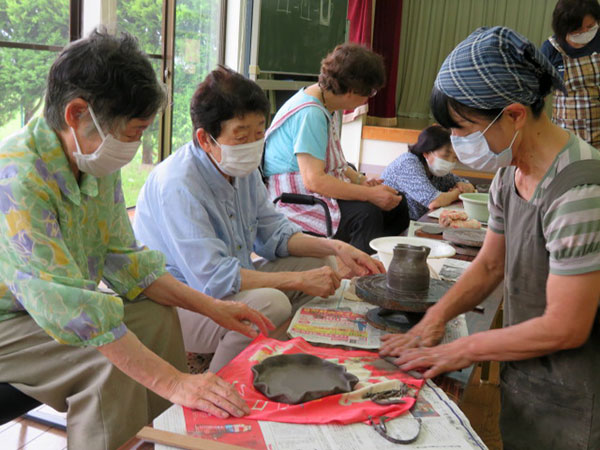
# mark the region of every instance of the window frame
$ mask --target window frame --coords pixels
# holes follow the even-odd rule
[[[163,8],[161,29],[163,38],[162,54],[148,54],[149,58],[155,60],[161,60],[161,81],[167,86],[168,98],[172,99],[173,91],[174,71],[176,0],[163,0]],[[172,102],[168,102],[167,106],[160,116],[158,147],[158,164],[172,153],[172,119],[173,109]],[[69,0],[69,43],[81,38],[83,27],[83,0]],[[224,64],[226,43],[227,0],[220,0],[219,40],[217,54],[218,64]],[[64,48],[61,46],[0,40],[0,48],[13,48],[29,50],[59,52]]]

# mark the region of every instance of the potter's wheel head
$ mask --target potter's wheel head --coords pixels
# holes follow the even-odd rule
[[[438,301],[448,290],[451,287],[452,283],[434,279],[429,279],[429,289],[424,292],[416,292],[392,290],[388,288],[386,274],[379,274],[360,277],[356,281],[355,291],[357,296],[369,303],[383,308],[397,311],[418,312],[423,312]]]

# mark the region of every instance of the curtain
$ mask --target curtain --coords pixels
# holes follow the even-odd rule
[[[556,0],[403,0],[402,22],[397,79],[396,103],[398,116],[430,119],[429,98],[434,81],[440,66],[452,49],[478,27],[501,25],[510,27],[527,37],[538,46],[551,35],[551,18]]]
[[[347,18],[349,21],[349,41],[362,44],[370,48],[371,46],[372,22],[372,12],[373,0],[348,0],[348,7]]]
[[[372,34],[372,18],[373,4],[374,0],[349,0],[348,5],[347,18],[349,22],[349,41],[361,44],[371,48]],[[369,105],[362,105],[352,110],[345,110],[342,119],[343,123],[351,122],[361,115],[367,114]]]
[[[398,78],[398,67],[402,13],[403,0],[377,0],[376,5],[373,32],[373,50],[384,57],[386,72],[386,84],[375,97],[369,100],[369,117],[368,122],[378,125],[391,126],[396,125],[396,90]]]

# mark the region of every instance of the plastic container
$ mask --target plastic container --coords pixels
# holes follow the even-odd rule
[[[487,223],[489,216],[488,204],[489,194],[485,193],[464,193],[459,195],[459,199],[463,202],[464,209],[470,219],[475,219],[481,222]]]

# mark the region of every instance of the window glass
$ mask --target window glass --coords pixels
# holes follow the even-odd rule
[[[158,55],[162,54],[162,24],[163,0],[118,0],[117,5],[117,31],[127,31],[139,40],[140,46],[146,53]]]
[[[175,49],[173,103],[172,151],[176,151],[181,146],[192,139],[193,131],[190,118],[189,107],[191,98],[197,86],[216,65],[218,60],[221,4],[221,0],[181,0],[176,3]]]
[[[121,169],[122,183],[126,206],[130,207],[135,206],[139,192],[151,171],[158,162],[160,153],[159,130],[161,119],[160,113],[148,128],[144,132],[141,139],[142,143],[139,148],[134,158],[131,162]],[[153,58],[152,62],[158,76],[161,69],[161,61]]]
[[[19,130],[36,114],[42,112],[46,79],[50,67],[58,54],[48,51],[34,50],[0,47],[0,140]]]
[[[69,39],[69,0],[0,0],[0,41],[4,41],[57,46],[63,46],[67,44]]]

